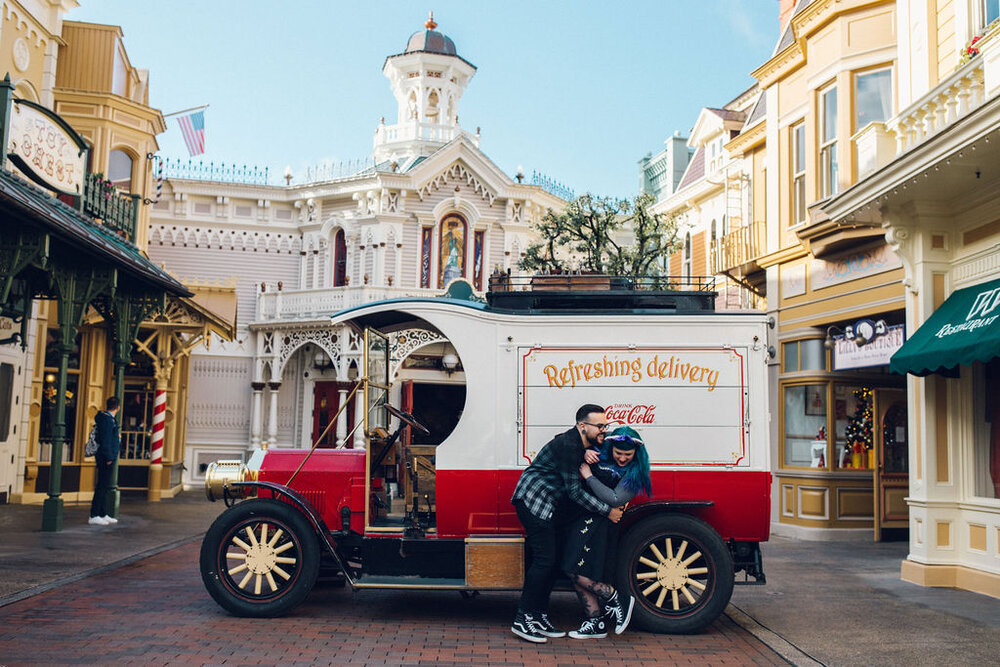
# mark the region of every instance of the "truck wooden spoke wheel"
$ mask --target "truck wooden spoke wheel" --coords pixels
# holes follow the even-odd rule
[[[220,516],[207,532],[201,551],[201,567],[204,583],[215,600],[224,608],[237,616],[269,617],[283,614],[301,602],[312,588],[318,575],[320,557],[317,539],[313,530],[298,510],[278,501],[267,499],[258,499],[238,503]]]
[[[722,613],[732,594],[734,579],[732,559],[728,549],[717,533],[706,523],[688,515],[674,514],[648,518],[634,525],[623,538],[618,557],[618,580],[623,588],[636,598],[635,619],[641,627],[655,632],[678,633],[696,632],[712,622]]]

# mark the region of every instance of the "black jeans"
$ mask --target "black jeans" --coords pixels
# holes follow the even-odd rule
[[[551,592],[557,576],[557,540],[555,522],[551,520],[543,520],[530,513],[520,501],[515,504],[516,513],[526,531],[525,550],[526,559],[530,554],[530,563],[526,571],[520,602],[520,609],[530,612],[547,612]]]
[[[91,506],[90,515],[91,517],[107,515],[106,506],[106,500],[111,487],[111,481],[113,462],[109,462],[102,459],[98,458],[96,462],[96,467],[97,479]]]

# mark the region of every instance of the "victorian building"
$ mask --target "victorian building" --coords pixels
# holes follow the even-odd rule
[[[457,296],[480,299],[492,271],[513,271],[531,236],[531,225],[549,209],[558,209],[566,202],[541,186],[527,184],[502,172],[480,149],[480,136],[459,125],[460,101],[477,70],[431,22],[410,38],[403,52],[387,57],[382,67],[397,103],[391,123],[384,118],[376,125],[372,156],[355,168],[312,172],[303,182],[287,173],[285,185],[269,185],[247,173],[227,174],[193,170],[166,179],[163,198],[152,209],[149,256],[192,285],[234,282],[239,302],[236,339],[192,354],[187,423],[185,482],[198,483],[208,463],[221,458],[239,458],[259,447],[361,446],[363,415],[357,400],[348,400],[362,355],[357,332],[328,324],[332,313],[363,303],[403,296]],[[421,412],[440,440],[449,433],[465,400],[462,366],[440,332],[415,329],[394,336],[392,343],[394,402]]]

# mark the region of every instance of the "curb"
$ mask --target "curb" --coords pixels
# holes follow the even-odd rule
[[[792,665],[801,666],[825,665],[798,648],[776,633],[761,624],[756,620],[731,603],[725,609],[725,615],[742,628],[754,636]]]
[[[179,539],[102,566],[64,577],[57,580],[2,597],[0,597],[0,608],[4,607],[49,591],[67,584],[81,580],[91,576],[112,571],[141,560],[189,543],[201,539],[204,533]]]

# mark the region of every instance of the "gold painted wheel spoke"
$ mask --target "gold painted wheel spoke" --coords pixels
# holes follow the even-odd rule
[[[693,587],[699,590],[704,591],[706,588],[706,586],[700,582],[696,580],[690,578],[686,580],[685,584]]]
[[[671,538],[667,538],[665,542],[666,551],[668,559],[674,559],[672,540]]]
[[[237,545],[245,551],[250,551],[252,547],[248,544],[239,538],[240,537],[233,536],[231,541]]]
[[[259,543],[255,534],[251,526],[247,526],[245,530],[248,536],[251,546],[258,546]]]
[[[242,571],[247,569],[247,565],[245,562],[241,564],[228,570],[228,575],[234,575]]]
[[[246,560],[247,558],[247,552],[228,552],[225,558],[229,559]]]
[[[268,527],[268,523],[263,523],[261,529],[260,544],[267,544]]]
[[[640,557],[639,562],[655,569],[659,568],[659,564],[649,559],[644,557]]]
[[[258,572],[255,579],[254,592],[255,595],[260,595],[261,591],[262,577]]]
[[[660,593],[656,601],[656,605],[659,609],[662,605],[667,593],[667,589],[663,588]]]
[[[687,540],[684,540],[681,545],[675,557],[679,560],[681,560],[686,549],[689,544]]]
[[[688,568],[687,572],[689,575],[700,574],[707,574],[709,570],[707,567],[700,567],[696,568]]]
[[[290,575],[285,571],[281,568],[276,565],[272,568],[272,571],[280,576],[286,580],[290,579]]]
[[[276,557],[275,560],[276,563],[287,564],[293,564],[297,563],[297,559],[290,557]]]
[[[272,592],[277,592],[277,586],[275,581],[271,574],[271,572],[267,572],[265,575],[268,583]]]
[[[244,589],[252,577],[253,575],[252,571],[248,571],[246,575],[243,578],[238,584],[239,588]]]
[[[283,534],[284,531],[281,529],[277,529],[268,544],[269,547],[273,547],[274,545]]]
[[[647,572],[645,573],[638,573],[635,578],[641,580],[650,579],[655,579],[659,576],[657,572]]]
[[[673,609],[676,611],[680,609],[678,593],[676,589],[671,591],[672,605]]]
[[[644,596],[648,596],[661,586],[660,585],[659,581],[654,581],[651,585],[641,591]]]
[[[683,585],[681,585],[679,590],[684,596],[687,600],[689,604],[695,604],[696,601],[687,588]]]
[[[287,550],[294,546],[294,542],[290,541],[273,550],[276,555],[282,553]]]
[[[680,563],[683,567],[687,567],[691,563],[702,555],[700,551],[696,551],[696,552]]]
[[[667,560],[658,549],[655,544],[650,544],[650,549],[656,557],[661,563]],[[670,550],[669,547],[669,539],[668,542],[668,554]]]

